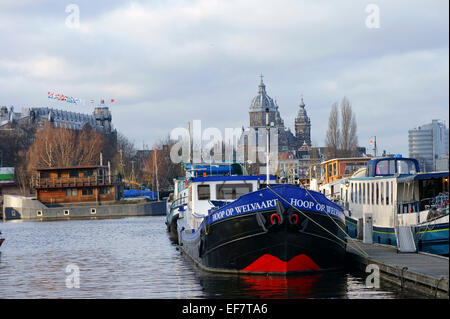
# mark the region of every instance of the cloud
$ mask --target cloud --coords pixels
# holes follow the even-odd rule
[[[274,1],[254,0],[243,1],[195,0],[142,1],[76,1],[80,9],[80,29],[70,29],[65,26],[65,3],[47,0],[28,2],[4,1],[0,4],[0,29],[11,31],[1,33],[2,52],[0,58],[0,104],[23,106],[44,105],[49,103],[46,94],[49,89],[60,90],[86,99],[108,97],[117,99],[112,107],[114,125],[135,141],[145,140],[150,145],[171,129],[194,119],[202,119],[206,125],[221,128],[248,125],[248,109],[251,99],[257,94],[258,76],[263,72],[269,95],[277,98],[285,124],[292,128],[298,110],[299,98],[303,94],[312,123],[312,139],[318,146],[323,144],[331,104],[346,95],[353,104],[357,119],[361,145],[371,135],[378,135],[385,148],[393,152],[407,153],[407,130],[435,118],[448,119],[448,2],[423,0],[412,3],[405,1],[376,1],[380,8],[380,29],[368,29],[365,25],[365,2],[343,1],[316,1],[312,2],[293,0]],[[88,107],[80,107],[80,112],[92,112]]]

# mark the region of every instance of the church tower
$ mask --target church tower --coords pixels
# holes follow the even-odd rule
[[[310,120],[305,109],[305,105],[303,99],[303,95],[300,102],[298,114],[295,120],[295,135],[298,141],[298,146],[300,147],[306,144],[307,146],[311,146],[311,125]]]

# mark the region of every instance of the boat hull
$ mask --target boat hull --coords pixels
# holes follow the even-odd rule
[[[0,238],[0,247],[2,245],[5,239],[4,238]]]
[[[172,211],[167,217],[166,220],[167,231],[168,231],[170,239],[175,242],[178,242],[177,222],[179,214],[180,213]]]
[[[289,221],[288,212],[284,213],[282,224],[271,224],[271,216],[277,213],[277,209],[253,213],[228,218],[208,225],[203,224],[196,232],[189,232],[179,227],[180,248],[185,252],[199,265],[206,270],[218,272],[232,272],[258,274],[285,274],[335,270],[342,269],[344,265],[345,253],[345,233],[340,229],[345,229],[345,223],[340,219],[331,217],[307,211],[297,212],[299,217],[297,221],[293,220]],[[318,224],[325,228],[328,232],[316,225]]]

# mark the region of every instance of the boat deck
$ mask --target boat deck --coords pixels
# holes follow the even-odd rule
[[[380,274],[380,278],[395,284],[399,285],[403,288],[416,290],[438,298],[449,298],[449,258],[441,256],[424,253],[397,253],[397,248],[389,245],[373,244],[366,244],[359,240],[348,238],[347,252],[352,264],[361,270],[365,271],[367,264],[375,264],[379,266]],[[359,251],[363,250],[367,255]]]

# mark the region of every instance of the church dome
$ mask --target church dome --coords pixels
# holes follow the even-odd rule
[[[261,81],[258,87],[259,91],[257,96],[253,98],[250,107],[250,112],[265,111],[267,107],[268,109],[269,107],[269,111],[276,111],[276,106],[273,100],[270,96],[267,95],[265,88],[265,84],[263,83],[262,76],[261,77]]]

